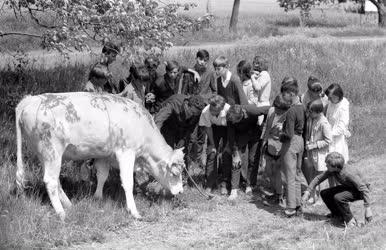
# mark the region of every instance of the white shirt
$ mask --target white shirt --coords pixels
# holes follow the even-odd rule
[[[226,103],[218,116],[214,116],[211,114],[209,109],[210,105],[207,105],[203,110],[201,114],[199,122],[199,126],[210,127],[213,125],[222,126],[226,126],[227,124],[226,119],[226,115],[230,107],[230,105]]]
[[[254,92],[255,92],[252,85],[252,80],[250,79],[248,80],[247,80],[242,83],[243,87],[243,90],[247,98],[249,104],[256,104],[257,106],[258,101],[258,97],[256,96]]]
[[[270,105],[270,101],[271,87],[271,79],[269,73],[266,71],[262,71],[256,76],[258,77],[252,76],[251,81],[252,79],[252,84],[254,91],[254,95],[258,98],[258,102],[255,104],[260,107]]]
[[[222,84],[225,89],[229,83],[229,82],[231,78],[232,74],[228,69],[225,81],[221,76],[221,78]]]

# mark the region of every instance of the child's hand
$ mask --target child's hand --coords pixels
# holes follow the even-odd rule
[[[370,207],[366,207],[365,210],[365,219],[366,223],[368,223],[372,221],[373,217],[372,211]]]
[[[317,147],[316,143],[307,143],[306,145],[306,149],[307,151],[312,150],[316,148],[317,148]]]
[[[310,196],[310,192],[309,191],[305,191],[302,197],[302,204],[306,204],[306,203],[308,200]]]

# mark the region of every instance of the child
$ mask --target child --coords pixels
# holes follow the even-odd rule
[[[252,72],[251,74],[252,69],[252,65],[245,60],[243,60],[238,63],[237,68],[237,73],[240,79],[242,84],[243,90],[247,98],[249,104],[256,104],[257,107],[258,98],[259,97],[255,95],[255,92],[252,85],[252,79],[251,81]]]
[[[95,65],[91,70],[89,74],[88,81],[83,87],[83,91],[100,93],[104,92],[103,86],[107,83],[108,79],[108,73],[105,67],[99,66],[101,65]]]
[[[307,86],[307,91],[300,97],[301,101],[305,108],[306,109],[308,104],[312,101],[317,99],[321,99],[323,104],[324,109],[323,111],[325,114],[325,110],[327,106],[328,102],[327,96],[323,93],[323,88],[321,82],[316,77],[312,76],[311,75],[308,79]]]
[[[116,85],[115,83],[115,79],[113,79],[113,75],[111,72],[110,65],[115,61],[120,49],[117,45],[111,42],[106,42],[103,47],[102,50],[102,54],[103,56],[101,60],[97,65],[100,65],[105,67],[108,73],[108,81],[104,84],[103,88],[105,92],[116,94],[120,93],[123,89],[119,89]]]
[[[199,74],[201,78],[197,85],[197,91],[194,92],[204,97],[207,100],[214,94],[216,93],[216,83],[215,74],[213,70],[209,69],[208,65],[209,59],[209,52],[206,50],[199,50],[196,55],[196,63],[193,68]]]
[[[308,113],[307,126],[305,126],[311,130],[307,133],[306,140],[306,147],[305,145],[306,153],[306,159],[308,159],[310,164],[306,164],[312,168],[308,171],[312,173],[312,179],[316,176],[327,170],[325,162],[325,158],[329,151],[329,145],[332,140],[331,127],[323,113],[324,108],[322,100],[320,98],[312,101],[308,103],[307,108]],[[309,201],[309,203],[314,203],[317,201],[321,202],[319,198],[320,191],[328,187],[327,181],[319,185],[319,189]]]
[[[285,101],[291,102],[291,106],[286,114],[286,118],[284,123],[283,130],[280,134],[280,142],[283,142],[281,156],[282,164],[286,177],[287,206],[284,212],[289,217],[297,214],[297,212],[301,212],[301,181],[302,177],[301,167],[302,157],[304,149],[304,141],[302,136],[304,127],[305,117],[305,112],[304,107],[300,102],[298,96],[299,89],[297,80],[290,77],[285,77],[282,82],[281,89],[281,93]]]
[[[232,170],[231,189],[231,193],[228,199],[232,200],[237,198],[240,180],[241,175],[242,175],[247,185],[246,190],[246,194],[252,194],[252,186],[256,185],[259,160],[257,152],[258,148],[259,136],[261,133],[260,128],[256,125],[259,116],[267,113],[269,106],[261,107],[257,107],[253,104],[248,105],[234,105],[229,108],[227,115],[228,145],[227,151],[228,150],[232,152]]]
[[[215,95],[209,99],[209,104],[203,110],[200,117],[199,124],[205,131],[208,137],[206,171],[206,192],[211,193],[213,188],[215,188],[217,177],[217,167],[216,160],[218,152],[217,151],[221,138],[224,146],[227,144],[227,127],[226,114],[230,107],[230,105],[226,103],[224,98],[218,95]],[[230,181],[231,173],[231,157],[230,152],[224,151],[222,155],[223,163],[222,169],[221,192],[222,196],[228,194],[227,185]]]
[[[235,76],[229,71],[229,67],[227,58],[223,56],[220,56],[214,60],[213,64],[217,78],[217,82],[216,87],[218,95],[222,96],[229,105],[239,104],[243,105],[247,105],[248,103],[246,96],[242,88],[240,81],[237,76]]]
[[[130,68],[130,74],[128,78],[124,80],[121,80],[125,86],[123,90],[119,95],[135,101],[135,102],[144,106],[146,97],[145,95],[146,91],[146,86],[150,78],[149,72],[145,64],[133,64]]]
[[[321,197],[331,213],[326,217],[333,218],[343,219],[344,223],[349,227],[357,225],[356,220],[352,214],[350,209],[349,202],[363,199],[365,210],[365,221],[369,223],[372,219],[372,212],[370,206],[370,194],[369,185],[363,178],[359,171],[346,165],[343,155],[337,152],[332,152],[327,155],[325,160],[327,169],[325,172],[315,177],[302,197],[303,202],[307,201],[313,189],[318,185],[329,177],[333,176],[340,185],[326,189],[321,191]]]
[[[273,107],[270,108],[268,112],[267,119],[262,137],[265,148],[264,153],[266,164],[265,168],[265,172],[269,179],[271,187],[275,193],[274,198],[277,203],[283,207],[285,207],[283,196],[283,171],[281,167],[280,156],[282,145],[279,139],[280,132],[282,132],[283,125],[285,120],[286,113],[290,107],[290,102],[285,101],[282,96],[283,95],[278,95],[275,99],[273,103]]]
[[[325,93],[329,101],[326,114],[327,119],[331,125],[332,131],[332,142],[330,145],[330,152],[338,152],[343,155],[346,163],[349,161],[349,153],[346,138],[352,136],[348,129],[349,123],[349,101],[344,97],[342,88],[339,84],[333,83],[326,89]]]
[[[171,96],[175,94],[193,94],[188,92],[188,87],[193,84],[188,82],[190,78],[185,77],[184,74],[188,73],[192,73],[194,75],[194,79],[201,79],[197,72],[191,69],[188,69],[179,65],[175,60],[165,62],[165,74],[157,79],[154,85],[153,91],[154,93],[156,112],[157,112],[161,106],[162,102],[169,98]]]
[[[254,94],[257,98],[257,102],[255,104],[259,107],[263,106],[270,105],[271,84],[271,80],[270,76],[268,72],[268,61],[262,57],[260,56],[256,56],[253,60],[253,73],[251,78],[252,80],[252,85],[254,90]],[[259,125],[262,125],[264,118],[262,115],[260,118],[259,116]]]

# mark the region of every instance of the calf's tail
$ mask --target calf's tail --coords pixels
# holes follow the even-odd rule
[[[17,106],[15,111],[16,113],[15,118],[16,126],[16,130],[17,158],[17,163],[16,180],[16,184],[19,191],[25,190],[24,189],[25,185],[25,181],[24,174],[25,176],[24,170],[22,154],[22,146],[21,117],[22,113],[26,103],[26,98],[24,98]]]

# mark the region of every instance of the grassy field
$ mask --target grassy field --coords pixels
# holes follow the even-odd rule
[[[346,12],[343,7],[336,5],[329,5],[311,10],[311,18],[304,27],[300,27],[300,21],[298,11],[292,11],[285,13],[283,9],[279,8],[278,3],[274,0],[261,0],[257,1],[249,0],[241,2],[238,26],[238,33],[229,33],[229,23],[233,2],[230,0],[225,1],[216,1],[215,9],[214,13],[215,19],[210,29],[203,29],[183,34],[183,36],[177,35],[171,41],[176,45],[195,45],[203,43],[214,42],[220,43],[272,37],[290,36],[294,34],[310,37],[328,36],[341,37],[364,36],[386,36],[386,30],[377,27],[377,19],[375,15],[362,15]],[[17,31],[21,32],[41,34],[44,30],[35,23],[26,15],[21,19],[16,19],[11,11],[4,8],[0,13],[0,32]],[[36,38],[20,36],[5,36],[0,38],[0,53],[4,53],[18,50],[25,51],[35,50],[40,48],[40,41]],[[198,4],[198,8],[194,8],[189,12],[182,12],[183,14],[196,18],[205,14],[206,0],[198,0],[194,1],[186,0],[181,0],[178,2],[194,2]],[[47,21],[53,18],[46,15],[44,17]]]
[[[49,69],[24,66],[19,67],[16,72],[7,68],[0,70],[0,112],[1,116],[0,135],[1,149],[0,162],[0,246],[4,248],[94,248],[107,248],[114,249],[132,247],[155,248],[238,248],[285,249],[291,248],[340,249],[381,249],[385,247],[386,191],[383,186],[385,176],[383,163],[386,159],[383,148],[386,143],[384,129],[386,125],[385,98],[386,92],[383,87],[386,74],[382,68],[386,64],[385,41],[344,42],[337,39],[313,39],[302,36],[262,39],[252,45],[231,45],[205,46],[213,57],[222,54],[229,58],[232,71],[239,60],[243,58],[251,59],[254,54],[261,54],[268,59],[274,86],[273,93],[277,93],[281,79],[288,74],[298,78],[304,92],[306,79],[311,73],[321,79],[326,88],[331,82],[340,82],[351,104],[351,120],[350,129],[353,135],[349,140],[353,166],[361,169],[369,178],[373,187],[375,221],[368,226],[347,231],[323,221],[323,215],[328,212],[324,206],[308,207],[303,218],[288,219],[283,217],[277,207],[264,207],[257,192],[254,197],[243,196],[236,202],[228,202],[224,197],[209,201],[203,200],[196,190],[187,188],[185,193],[177,198],[165,200],[154,194],[146,195],[138,193],[135,198],[139,209],[145,217],[143,221],[135,221],[125,212],[123,193],[115,178],[111,178],[105,189],[106,198],[103,202],[90,199],[96,184],[80,180],[77,169],[64,168],[62,174],[62,186],[69,194],[75,206],[68,211],[68,217],[63,224],[55,214],[47,198],[42,181],[42,171],[36,159],[27,150],[24,158],[31,186],[24,196],[16,197],[11,193],[15,179],[16,151],[14,125],[14,107],[25,93],[37,94],[47,92],[73,91],[79,89],[86,76],[88,65],[54,66]],[[192,65],[197,47],[173,49],[166,54],[165,59],[174,58],[186,65]],[[363,222],[363,213],[361,201],[354,204],[354,213]]]

